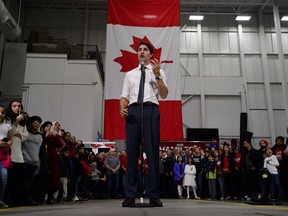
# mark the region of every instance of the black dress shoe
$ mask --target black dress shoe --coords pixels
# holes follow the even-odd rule
[[[134,205],[135,205],[135,198],[129,198],[125,199],[122,203],[122,207],[130,207]]]
[[[155,199],[150,199],[150,204],[153,205],[155,206],[153,207],[163,207],[163,203],[159,200],[161,199],[153,198]]]
[[[37,206],[41,204],[32,199],[26,199],[28,200],[24,201],[23,205],[26,206]]]

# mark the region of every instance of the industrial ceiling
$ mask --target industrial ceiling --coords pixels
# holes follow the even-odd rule
[[[254,13],[259,11],[263,11],[265,13],[272,13],[273,9],[272,8],[273,4],[278,5],[280,13],[288,13],[288,0],[180,0],[180,13],[183,14],[195,13],[210,14],[233,14]],[[27,8],[52,9],[67,9],[82,10],[88,8],[91,10],[107,11],[107,0],[40,0],[22,0],[22,5]]]

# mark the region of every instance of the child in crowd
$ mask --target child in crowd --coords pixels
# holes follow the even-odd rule
[[[60,167],[59,165],[60,171],[60,180],[62,188],[62,195],[60,194],[59,200],[64,201],[66,201],[68,192],[67,189],[68,184],[68,180],[71,177],[73,169],[73,165],[72,161],[69,156],[69,151],[68,147],[64,147],[61,151],[60,156],[59,154],[59,159]]]
[[[267,156],[264,160],[264,166],[262,167],[267,168],[267,169],[271,175],[270,188],[271,199],[274,200],[275,200],[275,186],[276,186],[278,191],[279,199],[284,199],[285,196],[283,191],[281,183],[279,177],[278,173],[277,168],[279,165],[279,163],[277,158],[274,154],[273,156],[273,152],[271,148],[267,148],[266,152],[266,156]]]
[[[191,157],[188,157],[184,172],[185,173],[183,181],[183,186],[187,187],[186,188],[187,194],[187,199],[191,198],[190,197],[190,187],[192,188],[194,195],[195,199],[201,199],[197,196],[196,189],[197,187],[195,177],[196,179],[196,168],[194,164],[193,166],[193,161]]]
[[[92,173],[91,175],[90,182],[90,190],[91,190],[93,194],[93,198],[96,199],[94,198],[99,198],[100,194],[99,196],[99,181],[101,174],[101,173],[97,168],[97,164],[96,162],[92,162],[90,165]]]
[[[177,186],[178,194],[179,198],[183,198],[182,193],[183,189],[182,188],[183,182],[183,178],[185,174],[184,172],[185,166],[185,165],[182,161],[182,157],[180,154],[177,158],[177,160],[174,164],[174,180],[177,184]]]
[[[5,117],[6,114],[5,107],[0,105],[0,208],[7,208],[8,206],[3,201],[4,192],[6,187],[7,179],[8,176],[7,169],[9,167],[13,164],[12,163],[10,155],[10,147],[12,144],[12,138],[13,134],[11,125],[6,122]]]
[[[216,200],[216,164],[213,156],[210,154],[208,157],[208,162],[206,168],[206,177],[208,181],[208,183],[210,199],[215,200]]]

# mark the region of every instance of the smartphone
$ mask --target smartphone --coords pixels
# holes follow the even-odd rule
[[[54,126],[51,126],[50,128],[50,132],[54,132]]]

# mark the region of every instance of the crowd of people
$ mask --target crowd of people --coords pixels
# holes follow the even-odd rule
[[[96,153],[85,148],[84,144],[69,132],[62,129],[59,121],[52,122],[48,121],[43,123],[40,116],[29,116],[23,111],[23,107],[20,101],[12,100],[7,108],[0,105],[0,208],[29,205],[50,204],[72,201],[82,201],[90,199],[102,199],[125,198],[124,186],[127,161],[125,150],[115,151],[111,149],[107,152]],[[258,149],[253,148],[250,140],[246,139],[241,147],[224,144],[203,148],[196,145],[182,150],[177,148],[165,151],[159,151],[160,177],[160,198],[209,199],[213,200],[218,199],[222,200],[227,199],[251,199],[254,195],[258,199],[285,200],[288,196],[288,148],[284,141],[284,137],[278,136],[274,145],[270,145],[266,140],[260,140]],[[145,154],[138,159],[138,176],[139,182],[143,182],[143,190],[138,189],[138,197],[145,196],[145,180],[150,172]]]
[[[68,200],[83,200],[93,196],[88,191],[94,191],[92,182],[104,177],[104,172],[101,168],[97,171],[97,165],[89,156],[84,148],[84,144],[69,132],[62,129],[59,121],[52,122],[47,121],[42,124],[42,119],[38,116],[30,116],[24,111],[21,102],[17,100],[12,100],[7,108],[0,105],[0,208],[12,206],[38,205],[44,203],[51,204]],[[100,157],[98,164],[104,164],[104,157]],[[89,190],[86,188],[89,184]]]
[[[242,149],[237,146],[232,146],[228,144],[219,144],[219,146],[213,146],[209,148],[201,148],[195,145],[192,149],[185,149],[183,152],[178,149],[164,151],[160,151],[161,196],[167,198],[191,198],[190,193],[191,188],[193,192],[193,198],[197,199],[224,200],[250,200],[252,199],[261,201],[276,200],[286,200],[288,197],[288,149],[287,144],[284,144],[284,137],[278,136],[275,141],[274,145],[270,146],[267,140],[261,140],[259,143],[259,149],[254,149],[249,138],[244,141]],[[195,179],[196,180],[187,184],[187,178]]]

